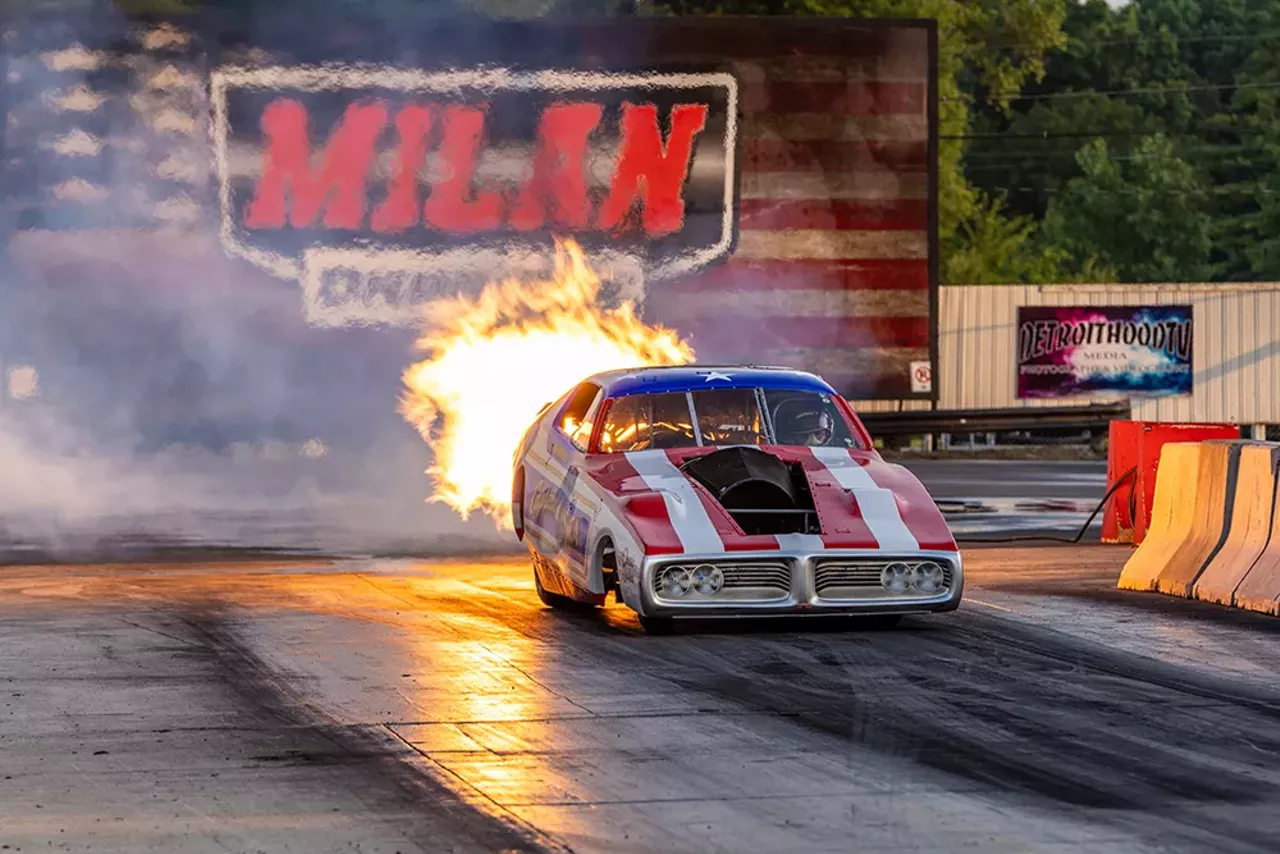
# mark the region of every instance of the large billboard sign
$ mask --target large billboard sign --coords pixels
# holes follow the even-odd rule
[[[934,398],[937,280],[937,33],[934,21],[753,17],[681,17],[495,22],[430,3],[188,4],[189,10],[132,18],[111,0],[91,0],[75,15],[18,3],[5,23],[0,217],[5,285],[0,290],[0,364],[7,381],[0,439],[42,484],[74,478],[76,489],[33,491],[29,504],[126,517],[115,530],[138,531],[137,514],[184,508],[182,524],[208,538],[295,544],[323,540],[346,552],[480,533],[442,505],[421,505],[430,450],[397,409],[425,311],[440,296],[478,296],[487,283],[550,272],[555,238],[575,239],[603,281],[601,300],[634,299],[639,320],[675,330],[701,361],[792,366],[821,373],[850,399]],[[540,365],[511,364],[513,387]],[[70,530],[65,513],[46,530]]]
[[[285,63],[268,51],[255,63],[222,64],[212,71],[210,91],[222,240],[225,250],[300,286],[307,318],[315,325],[412,324],[437,296],[476,292],[494,278],[546,269],[553,237],[575,238],[614,284],[617,295],[641,302],[646,318],[674,327],[691,341],[700,359],[790,365],[820,372],[851,398],[933,397],[933,384],[918,381],[933,368],[936,306],[936,34],[932,22],[662,18],[574,23],[502,23],[455,38],[440,36],[414,65],[380,62]]]
[[[128,287],[170,288],[162,268],[144,259],[182,247],[202,291],[292,289],[293,307],[309,329],[413,330],[434,298],[478,294],[488,281],[549,271],[554,238],[576,239],[606,282],[606,297],[636,300],[644,320],[676,329],[705,361],[785,365],[819,372],[851,399],[934,398],[937,297],[937,32],[933,21],[796,18],[646,18],[519,22],[404,18],[395,33],[320,25],[303,30],[265,6],[243,23],[216,15],[153,27],[106,44],[90,26],[26,30],[8,93],[10,217],[28,237],[14,240],[32,276],[75,255],[118,251]]]
[[[627,74],[561,70],[457,69],[435,72],[386,68],[225,68],[213,74],[214,131],[224,243],[230,250],[268,269],[301,280],[307,312],[316,323],[416,322],[431,299],[475,287],[526,261],[540,259],[555,236],[571,237],[633,285],[698,270],[730,254],[735,226],[737,80],[726,73]]]
[[[1022,399],[1098,395],[1140,397],[1187,395],[1192,392],[1193,322],[1191,306],[1096,307],[1026,306],[1017,309],[1017,396]]]

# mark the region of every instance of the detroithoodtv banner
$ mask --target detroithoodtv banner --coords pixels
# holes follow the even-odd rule
[[[1049,398],[1097,394],[1151,397],[1190,394],[1192,390],[1192,310],[1191,306],[1093,307],[1028,306],[1019,308],[1017,323],[1017,397],[1022,398]]]

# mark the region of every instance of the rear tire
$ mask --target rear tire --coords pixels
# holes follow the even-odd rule
[[[646,634],[651,635],[669,635],[674,633],[675,625],[674,619],[670,617],[650,617],[640,616],[639,621]]]

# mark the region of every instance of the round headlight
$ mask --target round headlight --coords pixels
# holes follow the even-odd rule
[[[938,563],[928,561],[920,564],[916,567],[917,577],[917,585],[921,592],[928,593],[936,592],[945,585],[945,569]]]
[[[901,562],[895,562],[888,565],[882,570],[881,577],[882,586],[890,592],[898,594],[904,593],[914,585],[916,573],[913,567]]]
[[[705,564],[697,566],[693,571],[692,578],[693,587],[698,593],[706,595],[717,593],[723,587],[724,579],[723,573],[719,568]]]
[[[688,570],[679,566],[673,566],[664,570],[661,579],[661,588],[663,593],[667,595],[677,597],[685,595],[690,589],[692,585],[692,579]]]

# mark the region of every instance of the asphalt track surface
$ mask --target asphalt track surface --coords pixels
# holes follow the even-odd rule
[[[889,632],[811,621],[689,626],[673,637],[647,637],[623,606],[578,616],[547,611],[537,600],[523,560],[433,562],[401,561],[6,567],[0,570],[0,843],[12,851],[181,852],[607,851],[611,852],[1144,851],[1274,852],[1280,828],[1280,621],[1113,587],[1126,547],[970,550],[967,599],[955,614],[909,618]]]
[[[984,459],[907,459],[898,461],[913,471],[936,498],[981,500],[995,503],[1021,499],[1096,501],[1104,494],[1106,486],[1106,463],[1101,461],[1031,461]]]
[[[1106,462],[1029,461],[948,459],[903,460],[929,490],[948,516],[948,522],[956,536],[972,542],[1011,537],[1074,537],[1080,532],[1107,491]],[[1082,542],[1099,541],[1102,519],[1100,513],[1083,533]]]
[[[37,532],[56,531],[55,541],[0,516],[0,564],[80,562],[95,560],[165,560],[194,553],[206,557],[212,549],[229,554],[341,554],[349,556],[404,556],[517,553],[520,545],[507,536],[496,537],[491,530],[476,538],[456,529],[438,530],[441,523],[449,525],[447,513],[416,534],[371,532],[366,529],[368,514],[357,514],[358,523],[340,506],[308,511],[190,513],[176,507],[173,516],[127,516],[99,519],[38,520]],[[1107,489],[1104,462],[1031,462],[1011,460],[924,460],[905,462],[941,504],[957,537],[981,540],[1012,537],[1075,536]],[[1098,541],[1100,518],[1085,535],[1085,541]]]

